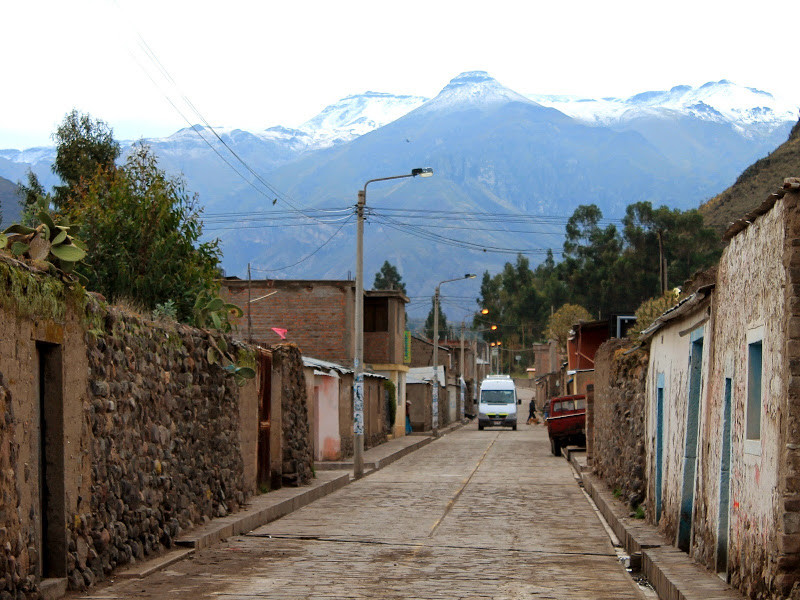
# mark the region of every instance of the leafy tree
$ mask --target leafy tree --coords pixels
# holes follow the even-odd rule
[[[406,288],[396,267],[386,260],[380,270],[375,276],[375,280],[373,284],[373,289],[378,290],[398,290],[406,295]]]
[[[567,223],[564,247],[564,272],[567,284],[571,291],[571,299],[587,307],[591,312],[606,315],[616,310],[627,310],[625,303],[625,281],[619,266],[619,260],[623,246],[623,241],[615,225],[609,224],[604,228],[600,226],[602,212],[595,204],[578,207]]]
[[[565,351],[569,333],[573,325],[581,321],[586,321],[591,320],[591,315],[584,307],[573,304],[565,304],[552,314],[547,323],[547,334],[549,338],[555,340],[561,349]]]
[[[431,309],[426,319],[424,326],[425,335],[430,339],[433,340],[434,336],[434,320],[435,300],[435,296],[432,300],[432,304]],[[440,304],[439,309],[438,331],[440,340],[447,337],[446,334],[449,330],[446,316],[442,310],[441,305]]]
[[[168,300],[174,300],[179,320],[187,320],[191,315],[195,300],[202,291],[215,288],[220,253],[217,241],[198,243],[202,233],[201,213],[196,198],[188,194],[182,179],[169,177],[158,167],[156,158],[147,146],[142,143],[136,145],[123,168],[107,170],[99,169],[94,177],[71,191],[65,209],[71,220],[81,224],[83,238],[88,246],[88,256],[82,271],[89,281],[89,288],[98,291],[111,300],[125,298],[134,299],[149,310]]]
[[[649,202],[640,202],[628,206],[623,221],[626,247],[622,258],[623,268],[631,277],[627,277],[629,294],[632,300],[639,303],[661,293],[659,278],[659,260],[662,253],[666,261],[668,287],[681,284],[699,270],[707,268],[716,262],[721,252],[721,245],[718,237],[712,229],[705,227],[702,217],[697,210],[682,211],[664,206],[654,209]]]
[[[55,187],[53,201],[57,209],[61,210],[69,195],[78,192],[94,178],[98,171],[114,171],[116,162],[120,155],[120,145],[114,138],[112,129],[102,120],[93,120],[90,115],[73,109],[65,118],[54,134],[57,147],[56,156],[52,171],[61,178],[65,185]]]
[[[22,208],[21,223],[29,227],[34,225],[36,221],[36,215],[42,200],[49,206],[52,200],[39,181],[35,173],[29,169],[27,173],[27,185],[22,183],[18,183],[18,192],[22,199]]]

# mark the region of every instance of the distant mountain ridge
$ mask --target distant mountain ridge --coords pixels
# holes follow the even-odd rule
[[[596,203],[608,218],[620,217],[629,203],[645,200],[683,209],[695,207],[732,183],[743,168],[783,143],[796,120],[792,107],[763,92],[721,81],[694,88],[679,85],[667,91],[641,93],[627,99],[576,99],[563,96],[524,95],[506,87],[483,71],[470,71],[454,77],[433,99],[371,92],[346,97],[297,128],[276,127],[254,132],[231,128],[187,127],[166,138],[147,140],[168,172],[184,174],[189,190],[198,193],[207,214],[255,214],[288,197],[298,207],[352,207],[356,192],[369,179],[408,172],[411,167],[434,167],[435,177],[423,182],[406,180],[370,187],[369,209],[417,210],[414,219],[371,214],[367,224],[366,273],[376,272],[386,258],[399,267],[411,295],[430,292],[436,282],[458,272],[496,271],[519,250],[528,252],[534,265],[548,248],[561,249],[564,221],[579,204]],[[288,228],[256,221],[235,229],[220,229],[226,272],[241,276],[250,262],[259,273],[288,278],[345,277],[352,268],[352,222],[326,226],[310,220],[305,226]],[[52,185],[53,147],[23,150],[0,150],[0,175],[18,181],[30,165],[46,186]],[[230,155],[229,147],[278,192],[273,195]],[[534,226],[520,227],[513,215],[551,217]],[[458,215],[484,215],[493,226],[471,226]],[[500,213],[510,216],[504,224],[491,220]]]

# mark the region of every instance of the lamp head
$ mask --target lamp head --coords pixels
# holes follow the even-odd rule
[[[476,278],[477,275],[476,274],[472,274],[467,273],[464,277],[465,279]]]
[[[413,168],[410,174],[414,177],[429,177],[433,176],[433,168]]]
[[[481,308],[480,314],[485,315],[489,314],[489,309],[485,308],[483,308],[482,310]]]

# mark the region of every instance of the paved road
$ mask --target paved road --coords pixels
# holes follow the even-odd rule
[[[474,424],[446,436],[383,469],[284,518],[198,554],[144,580],[122,582],[97,590],[88,597],[185,600],[254,598],[283,599],[393,598],[401,599],[639,599],[643,598],[618,562],[608,537],[576,482],[566,461],[550,455],[544,427],[520,425],[519,430],[478,430]]]

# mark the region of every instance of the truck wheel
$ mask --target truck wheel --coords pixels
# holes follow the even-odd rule
[[[554,456],[559,456],[561,447],[560,446],[560,442],[556,439],[551,437],[550,441],[551,447],[551,451]]]
[[[512,430],[515,431],[517,430],[517,426],[515,423],[512,427]]]
[[[484,425],[479,423],[479,425],[478,426],[480,431],[484,430]]]

